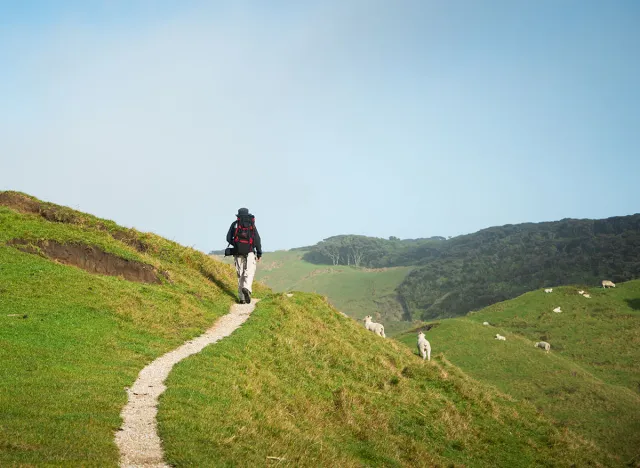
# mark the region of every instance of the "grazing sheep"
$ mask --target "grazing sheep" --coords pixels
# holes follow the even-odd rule
[[[288,293],[287,292],[286,297],[291,297],[294,295],[292,293]]]
[[[535,345],[536,348],[540,348],[545,350],[548,353],[550,350],[550,344],[546,342],[542,341],[541,342],[537,342]]]
[[[585,293],[584,295],[583,293],[583,297],[587,298],[591,298],[590,294]]]
[[[484,327],[485,326],[489,326],[490,325],[489,322],[485,322],[487,321],[483,322]]]
[[[553,309],[553,312],[557,313],[561,313],[562,311],[561,312],[561,307],[555,307],[557,308]]]
[[[578,294],[582,295],[586,292],[584,290],[580,290],[579,292],[578,290]]]
[[[386,337],[384,332],[384,328],[382,324],[376,323],[372,321],[372,317],[367,315],[364,319],[366,329],[373,332],[378,335],[384,338]]]
[[[543,290],[545,291],[543,292],[547,293],[551,293],[553,290],[553,288],[548,288]]]
[[[427,359],[430,361],[431,348],[430,344],[428,340],[426,340],[424,332],[421,331],[418,335],[418,339],[417,344],[418,350],[423,359]]]
[[[506,341],[506,337],[503,336],[499,334],[496,334],[495,339],[499,340]]]
[[[602,282],[602,286],[603,288],[612,287],[616,288],[616,284],[609,280],[603,280]]]

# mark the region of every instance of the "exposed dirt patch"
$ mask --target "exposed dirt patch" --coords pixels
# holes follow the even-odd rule
[[[141,240],[134,234],[130,232],[124,231],[118,231],[114,232],[109,233],[113,238],[122,242],[132,247],[139,252],[144,253],[149,250],[149,246]]]
[[[37,201],[15,192],[0,192],[0,205],[3,205],[21,212],[38,214],[40,210],[40,203]]]
[[[53,204],[40,202],[20,193],[7,191],[9,192],[0,192],[0,205],[6,206],[22,213],[36,214],[49,221],[70,224],[83,225],[86,218],[81,215],[83,214],[69,208]],[[144,242],[138,238],[135,232],[131,230],[111,231],[102,223],[98,221],[93,225],[96,229],[107,232],[115,239],[124,243],[132,247],[139,252],[145,253],[149,250],[149,246]]]
[[[37,214],[50,221],[74,224],[79,224],[81,219],[75,211],[68,208],[46,203],[42,203],[20,193],[14,192],[2,192],[0,195],[0,204],[16,210],[23,213],[28,213]]]
[[[79,244],[62,244],[54,240],[31,242],[19,239],[15,239],[7,243],[23,251],[34,254],[41,254],[64,264],[77,266],[90,273],[114,276],[121,276],[126,280],[138,282],[160,284],[158,273],[153,266],[135,261],[124,259],[113,254],[105,252],[98,247]]]

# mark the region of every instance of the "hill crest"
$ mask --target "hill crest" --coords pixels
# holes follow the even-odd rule
[[[343,466],[379,463],[394,465],[465,463],[490,457],[505,466],[522,457],[535,463],[553,459],[566,466],[573,460],[609,460],[608,454],[565,431],[558,431],[532,410],[476,383],[445,361],[425,364],[399,345],[376,337],[334,309],[318,295],[297,293],[291,298],[258,288],[256,294],[263,299],[248,322],[236,333],[199,355],[181,362],[169,378],[167,395],[161,399],[158,413],[160,432],[172,463],[198,456],[197,465],[208,465],[221,456],[230,462],[253,460],[262,464],[275,447],[289,451],[285,458],[303,465],[318,461],[343,461]],[[149,233],[142,233],[72,210],[33,199],[28,212],[0,205],[0,407],[0,465],[75,464],[115,465],[119,457],[112,437],[121,424],[120,412],[126,401],[125,389],[147,363],[201,333],[218,317],[227,312],[236,295],[234,269],[198,252]],[[36,246],[49,242],[95,246],[118,257],[142,262],[169,274],[170,279],[148,284],[92,273],[8,245],[15,238]]]

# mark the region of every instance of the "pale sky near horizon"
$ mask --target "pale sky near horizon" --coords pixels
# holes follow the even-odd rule
[[[0,1],[0,190],[17,190],[146,231],[150,231],[204,251],[224,249],[226,232],[239,206],[254,212],[266,251],[314,244],[326,237],[346,233],[405,238],[460,235],[496,225],[578,218],[600,218],[640,213],[640,2],[633,0],[450,1],[397,0],[179,2],[159,1]]]

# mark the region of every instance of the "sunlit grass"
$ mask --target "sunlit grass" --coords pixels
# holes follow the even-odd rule
[[[168,379],[168,391],[160,398],[159,425],[168,460],[177,466],[261,466],[273,462],[288,466],[445,466],[451,463],[469,466],[546,466],[551,459],[556,467],[604,459],[604,454],[566,432],[556,430],[529,406],[514,403],[508,398],[470,379],[443,359],[425,363],[396,342],[379,338],[329,306],[322,297],[296,292],[293,297],[275,295],[261,301],[251,318],[229,338],[178,364]]]
[[[570,287],[554,288],[553,293],[546,294],[541,290],[528,293],[518,298],[494,305],[463,318],[440,320],[439,325],[426,332],[434,353],[441,353],[472,376],[521,400],[529,402],[556,422],[557,427],[567,427],[619,456],[622,461],[629,461],[640,455],[640,347],[640,312],[632,306],[640,295],[640,280],[620,284],[614,291],[600,288]],[[412,350],[416,347],[416,332],[397,337]],[[534,343],[543,340],[551,344],[550,355],[534,347]],[[588,299],[576,294],[579,289],[587,290],[592,297]],[[497,332],[507,337],[506,343],[493,339]],[[561,305],[561,314],[551,311]],[[487,320],[492,326],[482,326]]]
[[[118,456],[113,434],[121,424],[119,414],[126,401],[125,387],[132,384],[141,368],[156,357],[205,330],[221,315],[227,312],[234,298],[227,292],[235,289],[235,274],[232,269],[197,252],[151,234],[142,234],[67,208],[45,204],[52,222],[37,214],[23,214],[0,205],[0,465],[117,466]],[[37,255],[24,253],[5,243],[16,238],[32,241],[47,240],[96,246],[119,257],[143,262],[167,272],[169,279],[157,285],[133,283],[120,278],[90,274],[76,267],[63,265]],[[147,252],[141,252],[112,236],[114,230],[145,242]],[[217,278],[218,285],[205,277]]]
[[[375,320],[384,323],[387,335],[392,335],[397,331],[406,329],[407,322],[403,320],[403,310],[395,292],[396,287],[401,283],[412,267],[399,267],[380,269],[370,269],[345,266],[315,265],[302,260],[303,251],[278,251],[264,254],[262,263],[258,266],[257,277],[275,291],[297,290],[316,293],[327,296],[336,308],[357,320],[361,320],[367,315],[372,315]]]

